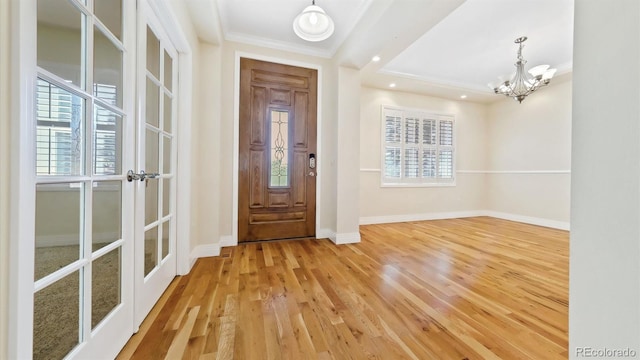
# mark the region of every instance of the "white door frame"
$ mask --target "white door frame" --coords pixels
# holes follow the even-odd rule
[[[22,301],[33,297],[34,289],[34,261],[22,266],[20,259],[34,254],[35,242],[35,218],[33,214],[35,207],[35,146],[33,146],[33,135],[35,127],[35,100],[36,66],[36,47],[37,1],[12,0],[11,5],[11,97],[11,150],[10,169],[10,221],[9,268],[12,275],[9,279],[9,292],[8,357],[14,359],[29,358],[32,351],[33,301]],[[32,44],[32,46],[23,46],[23,44]]]
[[[240,58],[246,58],[317,70],[317,135],[316,139],[317,141],[316,192],[316,238],[330,237],[326,230],[321,230],[320,226],[322,217],[321,185],[324,178],[324,173],[322,172],[323,162],[328,160],[323,156],[324,149],[322,141],[322,93],[323,75],[322,66],[318,64],[296,61],[288,59],[269,56],[239,51],[235,51],[234,74],[234,119],[233,152],[233,183],[232,236],[231,243],[226,243],[221,245],[228,246],[234,246],[238,245],[238,211],[239,205],[238,201],[239,189],[239,129],[240,81]]]

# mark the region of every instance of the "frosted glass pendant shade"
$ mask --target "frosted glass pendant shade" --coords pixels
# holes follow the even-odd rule
[[[334,31],[334,24],[332,19],[327,15],[323,9],[313,3],[312,5],[308,6],[294,19],[293,28],[297,36],[307,41],[315,42],[324,40],[330,37]]]
[[[549,67],[549,65],[539,65],[530,69],[528,72],[534,77],[542,75],[546,72]]]

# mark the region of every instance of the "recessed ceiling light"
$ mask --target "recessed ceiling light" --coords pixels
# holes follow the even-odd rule
[[[390,83],[389,86],[391,88],[395,88],[396,86],[396,84],[394,83]]]
[[[376,56],[378,55],[374,56],[373,55],[372,60],[373,62],[377,62],[381,60],[380,56]]]
[[[466,99],[467,97],[467,95],[461,95],[460,98],[462,99]]]

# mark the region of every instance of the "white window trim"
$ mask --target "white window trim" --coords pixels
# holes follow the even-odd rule
[[[457,155],[457,129],[455,115],[451,113],[447,113],[422,109],[400,107],[381,104],[380,123],[381,124],[380,131],[380,187],[384,188],[405,187],[413,188],[428,187],[455,187],[456,183],[457,163],[456,159]],[[432,178],[428,179],[418,178],[414,178],[408,179],[404,177],[403,167],[401,167],[400,179],[390,178],[385,177],[386,172],[385,161],[385,150],[387,143],[385,138],[386,116],[388,112],[396,112],[402,117],[401,136],[404,137],[405,119],[408,116],[420,116],[427,115],[435,118],[438,122],[437,131],[439,140],[439,122],[443,120],[449,120],[453,122],[453,145],[450,147],[453,151],[453,160],[452,179],[444,179]],[[403,165],[405,147],[404,140],[401,139],[400,147],[401,149],[400,161]],[[439,143],[436,147],[439,153],[440,146]]]

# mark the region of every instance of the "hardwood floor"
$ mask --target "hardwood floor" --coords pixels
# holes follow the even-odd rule
[[[248,244],[224,249],[221,257],[199,259],[190,275],[176,278],[141,328],[119,355],[119,359],[437,359],[566,359],[568,355],[568,232],[485,217],[361,226],[362,243],[336,246],[328,240],[310,240]]]

